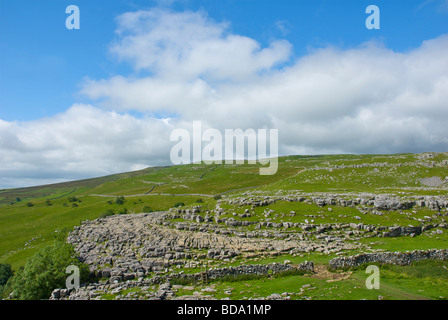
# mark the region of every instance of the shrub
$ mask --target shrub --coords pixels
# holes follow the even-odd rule
[[[11,265],[7,264],[0,264],[0,286],[4,286],[7,282],[8,280],[13,274],[11,267]]]
[[[145,213],[149,213],[153,212],[152,208],[148,206],[146,206],[143,208],[143,212]]]
[[[31,207],[35,205],[31,202],[28,202],[26,205],[29,207]]]
[[[106,210],[106,212],[102,213],[100,217],[101,218],[105,218],[109,216],[115,215],[117,213],[113,210],[111,209],[107,209],[109,210]]]
[[[75,202],[80,201],[74,196],[70,197],[68,199],[69,202]]]
[[[223,197],[222,196],[218,194],[219,195],[216,195],[214,196],[214,200],[219,200]]]
[[[115,203],[119,205],[123,205],[125,203],[125,199],[124,196],[120,196],[116,198]]]
[[[184,206],[186,205],[182,202],[179,202],[174,205],[175,208]]]
[[[118,213],[118,214],[122,215],[120,214],[128,214],[128,209],[126,208],[121,209]]]
[[[80,273],[80,283],[84,282],[88,279],[89,269],[87,265],[79,262],[72,246],[66,243],[60,241],[56,241],[53,245],[42,249],[28,259],[24,267],[18,270],[11,279],[11,288],[14,293],[13,297],[22,300],[27,300],[48,299],[52,291],[57,288],[64,288],[66,285],[66,280],[68,276],[65,272],[66,268],[71,265],[75,265],[79,267]]]
[[[202,198],[200,198],[196,200],[196,203],[203,203],[204,202]]]

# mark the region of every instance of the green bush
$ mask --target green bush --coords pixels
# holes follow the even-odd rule
[[[126,208],[121,209],[118,213],[118,214],[122,215],[123,214],[128,214],[128,209]]]
[[[186,205],[182,202],[179,202],[174,205],[175,208],[184,206]]]
[[[79,200],[74,196],[70,197],[68,199],[69,202],[78,202]]]
[[[8,297],[8,289],[10,285],[10,280],[13,276],[13,272],[11,268],[11,265],[7,264],[0,264],[0,299],[3,299]],[[6,294],[3,293],[5,292]]]
[[[103,214],[101,214],[100,218],[105,218],[109,216],[115,215],[117,213],[114,210],[110,209],[106,210]]]
[[[116,198],[115,203],[119,205],[123,205],[125,203],[125,199],[124,196],[120,196]]]
[[[152,208],[148,206],[146,206],[143,208],[143,212],[145,213],[149,213],[153,212]]]
[[[29,207],[31,207],[35,205],[31,202],[28,202],[26,205]]]
[[[4,286],[13,274],[11,267],[11,265],[7,264],[0,264],[0,286]]]
[[[71,265],[78,266],[80,271],[80,282],[83,283],[88,279],[89,269],[87,265],[79,262],[72,246],[66,243],[59,241],[55,241],[54,245],[42,249],[28,259],[24,267],[20,268],[14,275],[11,280],[11,290],[15,299],[26,300],[48,299],[55,288],[66,288],[66,280],[69,274],[65,273],[66,268]]]
[[[219,195],[216,195],[214,196],[214,200],[219,200],[223,197],[222,196],[218,194]]]
[[[196,200],[196,203],[203,203],[204,202],[202,198],[200,198]]]

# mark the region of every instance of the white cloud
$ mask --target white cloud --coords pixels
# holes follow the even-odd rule
[[[43,181],[59,181],[65,179],[77,179],[133,170],[146,166],[165,164],[169,153],[166,148],[169,141],[169,134],[171,130],[163,120],[151,118],[145,119],[137,119],[129,115],[106,111],[87,105],[74,105],[65,112],[51,118],[22,123],[0,121],[0,175],[2,179],[2,185],[19,186],[25,181],[32,184],[39,184]]]
[[[51,118],[23,123],[0,121],[0,176],[7,178],[1,184],[28,182],[50,177],[71,179],[125,171],[152,165],[169,164],[170,132],[175,128],[190,128],[193,120],[202,120],[204,126],[220,129],[275,128],[279,130],[279,154],[310,153],[383,153],[434,151],[448,151],[448,127],[445,122],[448,117],[448,34],[425,42],[418,48],[402,53],[383,47],[381,43],[369,42],[352,49],[326,48],[313,51],[295,61],[291,60],[291,46],[287,41],[279,40],[264,48],[254,39],[231,33],[229,23],[217,23],[201,12],[174,12],[155,9],[123,14],[118,19],[117,39],[110,48],[119,58],[132,64],[140,76],[115,76],[109,79],[90,79],[85,81],[82,92],[104,109],[85,105],[75,105],[65,112]],[[135,118],[125,112],[137,110],[149,115],[162,114],[172,115],[172,119]]]
[[[208,18],[204,12],[171,12],[158,9],[128,13],[119,16],[117,33],[120,37],[112,46],[111,50],[121,59],[131,61],[136,69],[147,69],[153,72],[159,77],[164,77],[172,79],[194,79],[198,77],[206,77],[214,80],[239,79],[246,79],[253,76],[257,72],[269,69],[276,64],[286,61],[290,55],[291,45],[286,41],[275,41],[267,48],[263,48],[253,39],[239,35],[229,33],[227,23],[217,23]]]

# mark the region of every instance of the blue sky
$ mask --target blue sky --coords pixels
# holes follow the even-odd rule
[[[215,21],[229,21],[232,32],[250,37],[265,45],[274,38],[288,40],[294,46],[294,55],[298,57],[305,54],[311,48],[333,45],[345,48],[358,45],[371,39],[378,39],[393,50],[404,51],[417,47],[423,41],[448,32],[448,7],[444,1],[410,0],[383,0],[379,1],[365,0],[339,0],[335,1],[323,0],[280,1],[266,0],[144,1],[106,0],[46,0],[42,1],[20,0],[9,1],[0,0],[0,119],[24,121],[47,117],[63,111],[76,102],[86,102],[86,98],[79,94],[80,84],[84,77],[101,78],[117,74],[131,74],[133,70],[128,63],[119,63],[107,50],[115,37],[116,17],[123,12],[160,6],[179,11],[190,10],[203,10]],[[381,30],[368,30],[363,26],[367,16],[364,12],[368,4],[377,4],[381,11]],[[81,13],[81,29],[69,31],[65,27],[65,7],[71,4],[78,5]]]
[[[279,129],[279,154],[390,153],[448,151],[448,8],[448,0],[161,0],[154,1],[126,0],[0,0],[0,188],[27,186],[72,180],[134,170],[156,165],[170,165],[170,133],[175,129],[191,129],[193,121],[202,120],[203,129]],[[380,8],[381,30],[368,30],[365,26],[368,5],[376,5]],[[65,26],[67,5],[78,5],[80,12],[80,30],[68,30]]]

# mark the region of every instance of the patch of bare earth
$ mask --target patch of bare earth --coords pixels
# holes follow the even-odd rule
[[[314,268],[315,274],[311,277],[322,280],[326,280],[326,282],[332,282],[344,280],[349,278],[352,273],[351,271],[345,272],[340,271],[334,272],[330,272],[325,265],[315,265]]]

